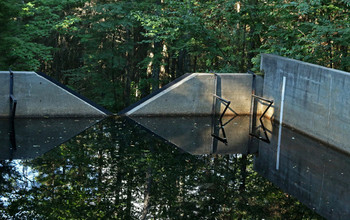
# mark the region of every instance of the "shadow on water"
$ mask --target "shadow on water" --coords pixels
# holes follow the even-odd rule
[[[154,133],[150,133],[124,118],[109,118],[91,127],[74,138],[36,158],[28,156],[26,160],[0,159],[0,214],[2,218],[18,219],[33,218],[38,219],[45,218],[94,219],[98,218],[111,219],[246,219],[279,218],[283,219],[322,218],[314,212],[313,208],[327,218],[345,219],[350,211],[345,209],[347,203],[348,183],[349,162],[348,157],[334,152],[326,147],[317,149],[310,141],[296,135],[291,131],[291,138],[285,128],[283,135],[291,140],[281,147],[281,162],[279,171],[274,170],[276,156],[274,126],[266,124],[271,144],[263,142],[249,135],[249,117],[237,117],[225,126],[227,145],[212,136],[212,119],[204,117],[191,118],[174,117],[170,118],[139,118],[139,123]],[[332,210],[332,215],[323,214],[319,209]],[[335,197],[342,192],[339,198],[346,201],[335,201],[329,197]],[[311,159],[316,152],[322,155],[320,159]],[[295,197],[312,209],[310,209],[300,203]],[[58,129],[54,134],[61,135]],[[276,187],[286,190],[287,194]],[[330,183],[334,189],[329,189]],[[311,205],[315,201],[317,205]]]

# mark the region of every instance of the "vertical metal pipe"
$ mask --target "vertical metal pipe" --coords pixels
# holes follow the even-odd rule
[[[211,134],[215,134],[217,133],[216,124],[216,107],[217,99],[216,101],[217,89],[217,74],[214,73],[214,88],[213,95],[212,112],[212,116],[211,114],[212,119]],[[214,150],[216,147],[217,149],[217,139],[212,136],[211,151],[212,154]]]
[[[9,90],[10,88],[9,95],[9,104],[10,104],[9,108],[10,112],[9,113],[11,116],[12,118],[13,114],[12,115],[13,111],[13,97],[12,99],[13,95],[13,71],[12,73],[11,69],[9,69],[10,75],[10,85]]]
[[[216,104],[217,88],[217,74],[214,73],[214,83],[213,98],[212,113],[213,116],[217,115],[216,114]]]
[[[276,168],[276,170],[279,170],[280,151],[281,139],[282,130],[283,116],[284,100],[285,94],[285,90],[286,78],[284,75],[283,80],[282,87],[281,100],[280,117],[279,122],[280,120],[279,129],[278,141],[277,150]]]
[[[13,95],[13,73],[10,69],[10,95]]]
[[[15,133],[14,120],[17,102],[16,98],[15,100],[14,97],[13,92],[14,78],[13,73],[10,68],[9,70],[10,74],[10,78],[9,99],[10,107],[9,105],[10,110],[9,115],[10,113],[9,128],[9,136],[11,147],[10,145],[11,154],[12,156],[13,151],[16,150],[16,142]]]

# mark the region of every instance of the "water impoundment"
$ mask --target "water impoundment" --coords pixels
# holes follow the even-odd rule
[[[350,219],[350,147],[347,140],[350,127],[349,100],[350,73],[343,72],[273,55],[262,54],[261,69],[265,78],[250,73],[230,74],[195,73],[185,75],[119,113],[124,117],[105,117],[111,113],[81,97],[63,86],[42,75],[31,72],[19,72],[15,75],[0,71],[0,79],[11,83],[0,90],[0,116],[6,117],[0,120],[0,218],[11,219],[216,219]],[[44,90],[53,96],[42,94]],[[17,82],[13,84],[14,75]]]
[[[278,127],[269,120],[264,120],[264,127],[268,132],[267,140],[263,128],[250,128],[251,117],[247,116],[223,117],[224,131],[222,131],[218,118],[206,117],[152,117],[108,118],[100,122],[94,121],[82,121],[80,128],[74,119],[53,123],[45,128],[47,135],[41,135],[35,141],[35,135],[24,136],[16,128],[25,125],[41,124],[42,120],[35,119],[18,121],[15,126],[17,143],[27,150],[21,153],[22,160],[11,158],[1,158],[1,181],[0,216],[18,218],[58,218],[90,218],[89,216],[105,218],[153,218],[157,219],[170,218],[202,219],[247,218],[321,218],[317,213],[329,219],[348,219],[350,215],[349,208],[349,196],[350,159],[348,155],[339,152],[286,127],[283,128],[280,155],[277,154]],[[74,134],[74,123],[76,131],[92,126],[75,137],[56,147],[54,142],[51,148],[37,143],[42,136],[42,144],[49,140],[63,139],[65,133]],[[52,149],[39,156],[32,156],[32,152],[38,152],[42,147]],[[279,161],[279,169],[276,168],[277,157]],[[25,146],[24,143],[34,144]]]

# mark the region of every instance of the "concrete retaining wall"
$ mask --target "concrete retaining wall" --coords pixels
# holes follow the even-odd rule
[[[50,117],[91,116],[95,117],[102,116],[106,116],[108,112],[94,104],[80,97],[68,90],[58,83],[34,72],[24,72],[14,71],[14,95],[17,101],[16,117],[41,117],[46,116]],[[10,75],[8,71],[0,71],[0,81],[2,85],[0,88],[0,117],[9,117],[9,93]]]
[[[227,115],[238,113],[239,114],[249,114],[250,112],[252,85],[252,75],[248,74],[224,74],[217,74],[217,89],[215,87],[215,75],[206,73],[192,73],[194,74],[189,74],[177,81],[166,86],[158,92],[151,95],[135,105],[119,113],[123,115],[137,115],[141,116],[150,115],[158,116],[163,115],[211,115],[213,112],[213,95],[216,89],[216,94],[225,99],[231,101],[231,106],[232,111],[228,110]],[[217,106],[222,109],[215,112],[223,111],[224,106],[218,102]]]
[[[263,54],[261,58],[261,70],[265,72],[264,87],[264,97],[275,100],[274,108],[268,112],[268,116],[279,119],[281,96],[281,91],[283,76],[286,76],[286,83],[283,122],[288,125],[308,134],[320,140],[328,143],[348,152],[350,152],[350,145],[348,142],[348,136],[350,128],[350,73],[324,67],[282,57],[274,55]]]

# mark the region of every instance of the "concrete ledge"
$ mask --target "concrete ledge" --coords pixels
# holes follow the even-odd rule
[[[248,74],[234,73],[227,73],[217,74],[217,87],[215,87],[215,75],[208,73],[194,73],[192,74],[188,74],[172,83],[159,91],[138,103],[137,105],[122,111],[118,114],[129,116],[155,116],[178,115],[210,115],[214,113],[213,108],[214,100],[214,93],[227,100],[231,101],[231,111],[227,110],[227,115],[242,114],[250,114],[250,109],[252,86],[252,75]],[[224,106],[217,102],[218,109],[215,113],[218,114],[222,111]]]
[[[43,74],[38,74],[34,72],[14,71],[14,95],[17,101],[16,117],[45,117],[43,116],[52,117],[102,117],[106,116],[111,113],[84,98],[51,78]],[[0,89],[0,117],[9,117],[9,90],[10,76],[8,71],[0,71],[0,80],[3,85]]]

